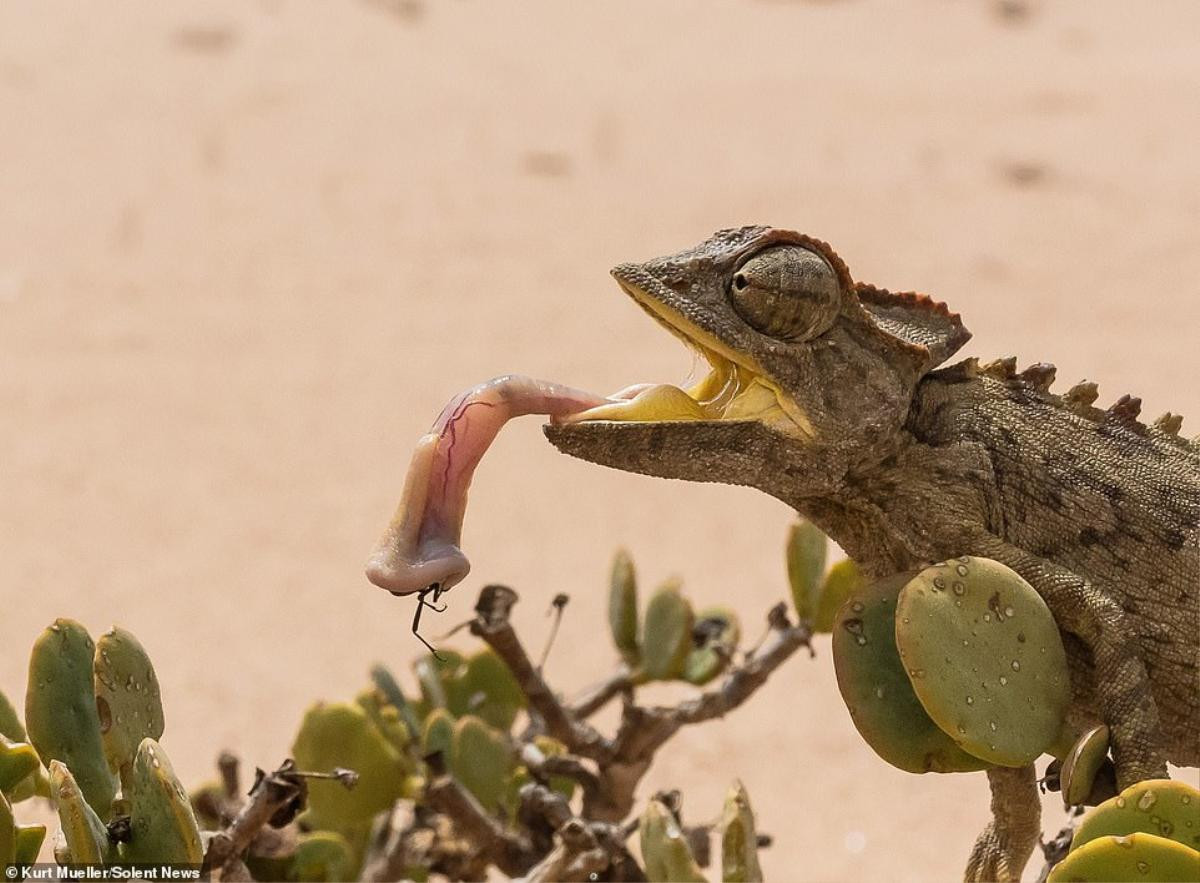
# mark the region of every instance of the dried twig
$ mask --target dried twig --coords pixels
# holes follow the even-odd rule
[[[523,875],[538,860],[528,837],[509,830],[498,820],[489,815],[472,794],[451,776],[443,774],[436,777],[426,786],[425,801],[427,805],[451,819],[458,833],[472,844],[476,850],[506,874],[513,876]]]
[[[599,761],[611,756],[611,746],[605,738],[587,723],[577,719],[566,710],[533,665],[509,621],[509,614],[518,597],[512,589],[498,585],[488,585],[482,590],[476,606],[477,617],[471,624],[471,632],[485,641],[508,666],[526,697],[531,708],[541,718],[549,735],[566,745],[571,752]]]
[[[411,807],[402,801],[398,801],[391,812],[382,814],[377,820],[370,839],[361,874],[362,880],[372,883],[376,881],[391,881],[404,879],[412,859],[407,838],[415,825],[415,815]]]
[[[545,820],[557,835],[557,843],[527,875],[527,883],[546,881],[581,881],[597,879],[598,875],[606,873],[613,879],[643,882],[645,875],[626,847],[624,833],[619,827],[601,822],[589,822],[573,815],[565,798],[543,785],[529,784],[522,787],[520,794],[523,818],[538,816]]]
[[[1065,858],[1071,847],[1075,831],[1078,826],[1083,813],[1082,807],[1075,807],[1068,817],[1067,823],[1052,840],[1047,843],[1039,836],[1039,843],[1044,856],[1044,864],[1037,878],[1037,883],[1044,883],[1055,866]]]
[[[615,821],[625,817],[633,806],[634,791],[659,748],[683,726],[723,716],[745,702],[783,662],[801,647],[810,646],[811,631],[806,623],[793,626],[788,619],[785,605],[780,603],[768,613],[769,628],[767,637],[758,651],[728,672],[718,687],[673,707],[642,708],[627,701],[624,707],[620,727],[614,742],[612,756],[600,770],[601,786],[592,802],[585,799],[584,814],[588,817]]]
[[[521,746],[519,755],[522,762],[534,777],[544,782],[554,776],[569,778],[579,784],[586,800],[598,789],[600,783],[598,775],[588,768],[580,758],[568,754],[546,755],[534,742],[526,742]]]
[[[294,761],[289,758],[276,770],[269,775],[258,769],[256,781],[249,794],[249,799],[226,829],[213,835],[203,862],[203,870],[207,876],[217,875],[222,880],[240,879],[242,856],[256,836],[269,824],[275,827],[285,825],[302,809],[307,797],[307,787],[304,776],[296,770]]]
[[[727,671],[720,684],[676,706],[647,708],[635,705],[631,672],[624,666],[569,705],[559,699],[532,661],[510,623],[510,613],[519,596],[510,588],[490,584],[481,591],[469,629],[503,659],[526,698],[532,726],[516,740],[517,755],[536,781],[522,787],[515,830],[490,813],[447,771],[438,754],[425,758],[432,774],[421,805],[433,813],[425,823],[414,821],[403,830],[379,829],[372,841],[368,876],[375,880],[401,873],[406,865],[418,863],[455,878],[482,873],[489,863],[510,876],[527,875],[528,880],[584,880],[599,875],[615,879],[642,880],[645,874],[624,845],[629,832],[622,824],[633,809],[635,792],[658,750],[683,726],[720,717],[740,706],[800,647],[811,646],[808,624],[791,625],[783,603],[769,611],[767,634],[761,646]],[[610,740],[585,719],[618,696],[624,700],[618,733]],[[567,777],[580,785],[583,797],[581,814],[575,815],[566,799],[548,787],[551,777]],[[564,754],[547,754],[532,739],[543,731],[568,749]]]
[[[629,694],[632,689],[631,671],[623,665],[605,680],[587,689],[573,702],[568,707],[569,712],[581,720],[589,717],[613,699],[622,694]]]

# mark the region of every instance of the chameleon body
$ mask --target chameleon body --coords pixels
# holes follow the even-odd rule
[[[550,441],[566,453],[606,466],[662,477],[753,486],[789,504],[833,538],[869,574],[879,577],[963,555],[992,557],[1017,571],[1043,596],[1062,630],[1073,677],[1070,719],[1081,727],[1100,719],[1111,727],[1118,786],[1166,775],[1166,763],[1200,766],[1200,688],[1197,667],[1200,636],[1200,440],[1179,438],[1180,418],[1169,414],[1148,426],[1138,421],[1139,401],[1126,396],[1104,411],[1093,407],[1096,385],[1084,382],[1059,395],[1051,391],[1054,367],[1039,363],[1019,372],[1011,358],[981,366],[974,358],[941,367],[971,337],[956,314],[921,294],[889,292],[854,280],[829,245],[798,233],[758,226],[725,230],[681,254],[613,269],[621,288],[663,325],[708,358],[714,371],[691,391],[653,386],[628,401],[606,404],[544,428]],[[977,842],[966,875],[976,879],[1018,879],[1040,832],[1040,803],[1032,766],[989,771],[994,820]]]

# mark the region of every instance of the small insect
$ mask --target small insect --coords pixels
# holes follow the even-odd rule
[[[438,613],[446,611],[446,605],[437,606],[438,600],[443,591],[440,582],[435,582],[417,593],[418,606],[415,612],[412,627],[412,632],[431,652],[439,661],[443,661],[443,657],[438,652],[419,632],[419,624],[423,610],[427,607]],[[432,601],[426,600],[426,596],[432,593]]]

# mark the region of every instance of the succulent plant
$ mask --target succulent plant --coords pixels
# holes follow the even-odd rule
[[[4,693],[0,690],[0,734],[15,742],[26,741],[27,737],[26,730],[18,714]]]
[[[326,881],[339,881],[353,879],[357,869],[353,850],[344,836],[330,831],[315,831],[300,835],[290,865],[288,879],[305,883],[322,883]]]
[[[42,824],[15,825],[15,846],[13,863],[19,865],[27,865],[36,861],[45,838],[47,828]]]
[[[816,619],[820,604],[820,596],[828,543],[826,536],[814,525],[806,521],[800,521],[790,528],[786,545],[786,555],[787,571],[794,607],[798,617],[803,621],[812,622]]]
[[[664,583],[653,593],[646,608],[641,639],[641,662],[639,668],[639,680],[669,680],[682,675],[686,659],[693,646],[692,635],[694,616],[690,603],[683,597],[678,580],[671,580]]]
[[[685,657],[682,678],[695,685],[703,685],[711,681],[727,668],[732,659],[741,635],[740,623],[735,612],[728,608],[713,607],[700,611],[696,616],[692,631],[693,646]]]
[[[128,843],[123,845],[122,856],[126,861],[147,863],[160,862],[199,865],[204,856],[198,825],[186,792],[176,777],[167,755],[155,739],[147,737],[142,740],[136,751],[129,776],[129,790],[131,835]]]
[[[10,803],[14,805],[36,795],[46,797],[50,796],[48,776],[29,740],[26,730],[18,714],[5,695],[0,690],[0,792],[4,793]],[[27,746],[37,760],[35,767],[26,777],[16,782],[10,781],[16,769],[29,765],[23,745]]]
[[[507,732],[515,720],[519,711],[525,707],[525,698],[516,680],[504,662],[490,649],[484,649],[467,658],[455,685],[453,692],[462,704],[458,707],[451,705],[451,711],[457,716],[467,714],[475,715],[494,728]]]
[[[11,796],[26,783],[32,784],[33,778],[40,766],[40,761],[36,752],[31,745],[25,742],[12,742],[0,732],[0,793]]]
[[[1054,867],[1048,877],[1049,883],[1075,883],[1079,881],[1118,881],[1122,880],[1153,881],[1157,883],[1186,883],[1200,879],[1200,852],[1186,847],[1173,840],[1146,833],[1136,832],[1128,835],[1106,835],[1088,842],[1080,848],[1073,848],[1066,858]]]
[[[96,644],[93,664],[96,713],[99,719],[104,752],[110,769],[119,776],[123,790],[128,789],[135,756],[143,739],[160,739],[164,729],[164,718],[159,685],[149,656],[135,636],[124,629],[115,627],[99,638]]]
[[[381,664],[375,664],[370,671],[370,678],[383,701],[395,707],[403,720],[410,733],[417,734],[421,731],[419,720],[391,671]]]
[[[764,879],[758,860],[757,834],[755,830],[754,817],[745,788],[740,781],[736,781],[730,788],[726,796],[720,825],[722,833],[722,880],[726,883],[758,883]]]
[[[67,766],[84,797],[103,821],[109,817],[117,783],[110,769],[105,755],[93,681],[93,659],[95,647],[85,628],[73,620],[59,619],[39,636],[32,649],[26,704],[26,726],[31,742],[44,762],[59,761]]]
[[[476,797],[482,806],[490,812],[497,812],[505,800],[507,782],[515,766],[513,755],[505,734],[496,730],[477,717],[468,715],[459,719],[454,725],[448,764],[453,776]]]
[[[660,881],[673,881],[677,883],[707,883],[697,864],[679,823],[669,809],[659,800],[651,799],[639,822],[640,846],[647,879],[653,883]]]
[[[898,594],[914,575],[906,572],[860,587],[841,608],[832,629],[832,650],[839,689],[857,730],[867,743],[882,759],[902,770],[915,773],[972,771],[984,768],[986,763],[966,752],[930,718],[914,690],[896,647],[896,609]]]
[[[1093,840],[1112,835],[1126,835],[1141,832],[1173,840],[1193,850],[1200,850],[1200,791],[1184,782],[1163,779],[1142,781],[1127,788],[1118,795],[1098,805],[1086,814],[1075,833],[1072,849],[1076,849]]]
[[[464,659],[462,655],[452,650],[445,649],[440,651],[438,656],[428,654],[418,657],[413,663],[412,667],[417,679],[421,695],[421,699],[416,710],[417,717],[423,717],[434,708],[448,708],[451,704],[451,697],[448,692],[446,682],[454,680],[464,663]]]
[[[422,735],[422,754],[429,755],[439,751],[448,762],[451,755],[451,749],[453,744],[455,719],[446,709],[435,709],[425,717]]]
[[[611,569],[608,614],[610,630],[614,643],[626,664],[633,668],[640,662],[640,653],[638,639],[638,595],[635,568],[631,557],[625,549],[619,549],[614,557]]]
[[[1108,726],[1101,724],[1088,730],[1079,737],[1063,759],[1060,774],[1060,783],[1064,806],[1069,807],[1093,802],[1092,795],[1103,770],[1108,767],[1106,779],[1111,779],[1115,788],[1115,773],[1107,756],[1110,740]]]
[[[105,826],[85,797],[68,767],[58,760],[50,760],[49,771],[52,793],[65,843],[67,862],[98,864],[111,859],[112,851]]]
[[[838,612],[849,596],[861,588],[865,581],[856,564],[850,559],[844,559],[831,566],[821,586],[816,615],[811,627],[818,633],[831,633]]]
[[[537,730],[543,715],[530,713],[530,727],[510,733],[533,688],[522,688],[499,654],[488,647],[469,656],[446,649],[414,663],[421,698],[410,701],[387,667],[373,666],[369,685],[349,703],[316,704],[307,711],[294,741],[293,756],[273,773],[260,773],[248,794],[239,784],[236,758],[222,752],[219,781],[201,786],[189,800],[159,742],[165,723],[157,678],[146,650],[130,632],[115,627],[94,645],[85,628],[72,620],[58,620],[37,640],[31,658],[26,712],[30,730],[0,694],[0,861],[32,862],[45,839],[45,827],[13,824],[11,803],[39,787],[54,798],[62,830],[55,839],[54,854],[60,863],[201,863],[207,859],[221,879],[335,880],[385,873],[423,879],[434,872],[456,879],[480,879],[491,865],[509,874],[568,867],[604,860],[608,876],[642,875],[614,824],[628,813],[646,761],[621,755],[619,740],[612,760],[567,746]],[[715,607],[694,615],[676,580],[658,588],[640,618],[632,563],[625,554],[614,564],[612,626],[627,665],[615,672],[598,696],[564,708],[569,718],[586,719],[614,682],[625,695],[647,680],[681,679],[706,684],[729,666],[742,632],[736,613]],[[672,798],[652,801],[642,821],[642,842],[653,879],[701,880],[700,863],[707,867],[709,826],[683,829]],[[722,825],[728,880],[761,880],[753,819],[743,788],[731,789]],[[434,751],[456,782],[443,790],[423,787],[430,776],[441,773]],[[573,859],[576,832],[594,839],[594,848]],[[480,596],[480,617],[498,589],[516,599],[512,590],[489,585]],[[787,620],[772,613],[771,628],[789,631]],[[564,807],[578,816],[558,822]],[[461,786],[479,802],[462,801]]]
[[[382,699],[378,691],[372,687],[361,691],[355,697],[355,703],[364,710],[381,735],[385,737],[401,758],[406,760],[413,741],[413,737],[396,707]]]
[[[16,825],[11,806],[4,794],[0,791],[0,866],[7,866],[15,863],[16,851]]]
[[[317,703],[307,711],[293,745],[293,754],[299,767],[309,771],[328,772],[336,768],[348,768],[357,772],[359,777],[356,787],[349,791],[336,781],[314,780],[309,785],[309,805],[318,825],[338,830],[341,826],[369,822],[372,816],[388,807],[405,792],[407,767],[404,758],[371,721],[361,706],[347,703]]]
[[[990,763],[1019,767],[1031,762],[1057,741],[1071,694],[1065,652],[1056,623],[1039,594],[1014,571],[990,559],[963,557],[928,567],[905,585],[898,596],[895,627],[898,652],[916,693],[929,716],[966,751]]]

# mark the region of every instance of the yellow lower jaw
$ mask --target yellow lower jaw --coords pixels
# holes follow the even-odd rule
[[[690,421],[711,419],[694,399],[678,387],[663,384],[648,388],[630,400],[607,403],[571,416],[563,422],[577,422],[595,420],[653,422]]]

